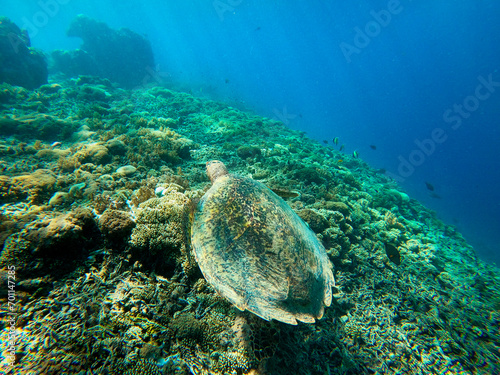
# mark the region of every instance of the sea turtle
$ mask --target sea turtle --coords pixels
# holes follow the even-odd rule
[[[206,280],[220,294],[242,311],[247,310],[266,320],[274,319],[289,324],[297,324],[297,320],[307,323],[313,323],[322,317],[325,306],[330,306],[332,298],[332,288],[335,284],[331,264],[324,248],[312,231],[292,209],[278,196],[263,184],[250,178],[229,174],[224,164],[219,161],[209,161],[207,165],[207,173],[213,185],[200,200],[195,210],[192,226],[191,238],[195,257]]]

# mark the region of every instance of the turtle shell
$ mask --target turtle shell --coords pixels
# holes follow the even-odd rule
[[[331,265],[324,248],[315,235],[296,213],[278,196],[263,184],[252,179],[223,173],[214,178],[212,186],[201,199],[195,210],[192,227],[192,244],[197,261],[204,276],[211,286],[221,295],[242,311],[247,310],[266,320],[274,319],[289,324],[297,324],[297,320],[311,324],[323,316],[324,307],[331,304],[334,281]]]

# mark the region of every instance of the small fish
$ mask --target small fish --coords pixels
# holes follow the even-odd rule
[[[434,186],[430,183],[429,182],[425,182],[425,184],[428,190],[433,191],[435,190]]]
[[[55,141],[57,142],[53,142],[51,145],[52,149],[53,148],[60,146],[61,146],[61,142]]]
[[[372,150],[376,150],[377,149],[376,145],[373,145],[373,144],[369,146]]]
[[[298,191],[285,189],[279,188],[272,188],[271,190],[276,194],[282,198],[293,198],[300,197],[300,193]]]
[[[324,145],[325,144],[328,144],[328,141],[327,140],[323,140]]]
[[[333,143],[336,145],[338,145],[339,141],[339,139],[340,138],[336,137],[333,139]]]
[[[359,152],[358,154],[357,150],[353,151],[353,154],[352,154],[354,158],[358,158],[359,156]]]
[[[343,161],[343,159],[338,159],[337,161],[338,163],[342,163]]]
[[[345,146],[345,145],[342,144],[339,149],[340,152],[344,150]]]

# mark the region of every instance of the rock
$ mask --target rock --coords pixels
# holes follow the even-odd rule
[[[51,70],[59,71],[70,77],[75,77],[79,75],[98,75],[99,73],[95,60],[88,52],[80,49],[68,51],[62,50],[55,50],[51,53],[52,61]]]
[[[138,169],[131,165],[125,165],[127,166],[123,166],[117,169],[116,172],[119,175],[124,176],[128,176],[134,174],[136,171]]]
[[[48,72],[46,60],[42,52],[34,48],[30,47],[30,40],[26,31],[21,29],[6,17],[0,17],[0,82],[5,82],[12,85],[21,86],[30,89],[34,89],[42,85],[47,83]]]
[[[114,30],[104,23],[83,15],[78,15],[71,23],[67,32],[68,37],[80,37],[83,41],[81,48],[75,51],[58,51],[53,54],[55,68],[70,76],[89,74],[107,78],[125,87],[131,88],[142,84],[153,77],[155,64],[152,50],[149,41],[139,34],[125,28]]]

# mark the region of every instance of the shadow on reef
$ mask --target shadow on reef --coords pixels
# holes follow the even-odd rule
[[[0,345],[8,341],[7,282],[9,266],[16,266],[17,330],[19,338],[12,374],[189,374],[273,375],[298,374],[500,374],[500,275],[498,269],[480,261],[461,235],[399,189],[395,182],[375,172],[361,160],[323,146],[278,122],[160,87],[130,91],[114,87],[107,79],[84,76],[46,85],[31,91],[3,83],[0,88],[0,292]],[[264,182],[286,200],[321,240],[334,267],[336,283],[333,302],[319,322],[294,326],[265,321],[250,313],[240,311],[219,296],[201,275],[189,245],[192,206],[210,186],[205,170],[206,160],[222,159],[232,172]],[[0,358],[0,366],[6,365],[5,356]]]
[[[4,82],[29,89],[33,89],[47,83],[48,74],[47,63],[44,55],[41,51],[30,46],[30,39],[28,33],[24,30],[20,30],[18,26],[5,17],[0,16],[0,83]]]

